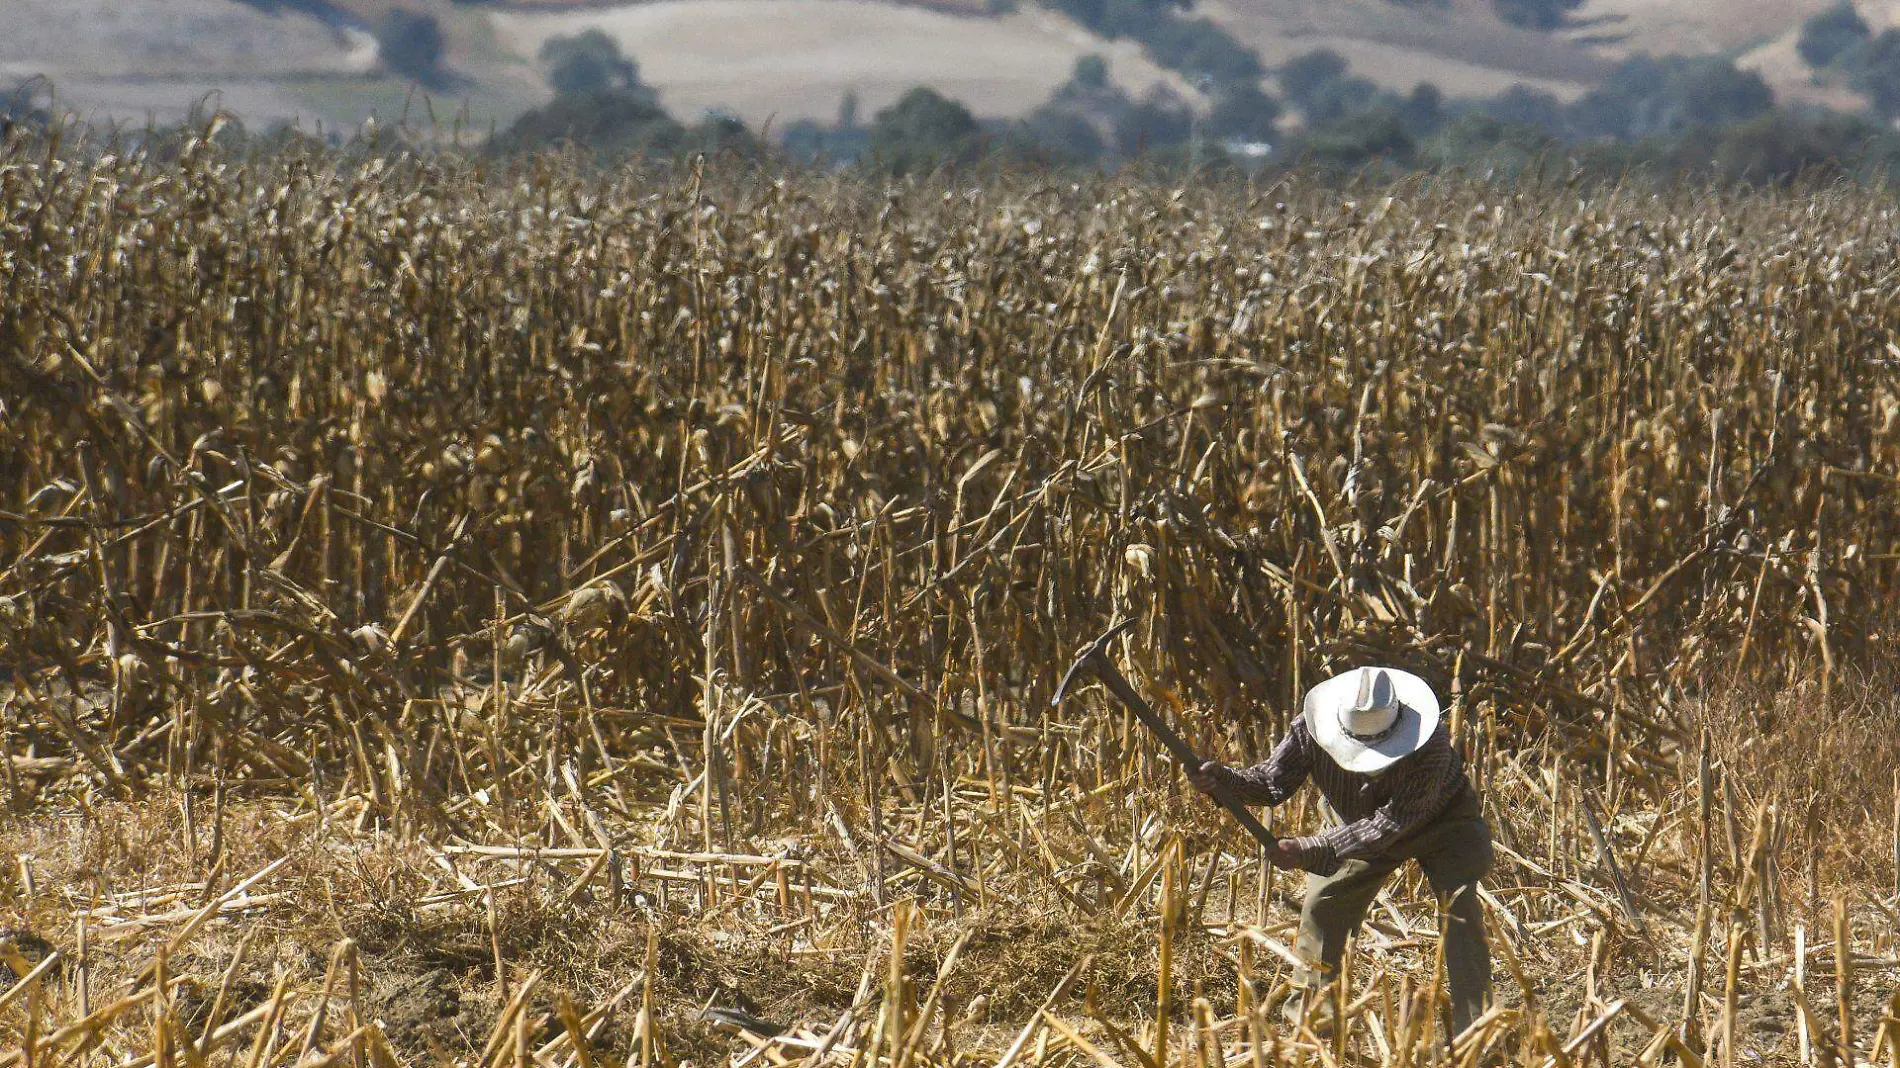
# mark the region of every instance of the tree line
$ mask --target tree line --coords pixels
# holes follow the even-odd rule
[[[1267,174],[1299,166],[1390,173],[1454,169],[1505,177],[1534,167],[1613,177],[1639,172],[1773,183],[1805,175],[1884,177],[1900,159],[1900,142],[1889,126],[1900,113],[1900,29],[1875,34],[1850,3],[1820,13],[1803,25],[1797,47],[1818,81],[1853,87],[1870,101],[1864,115],[1784,106],[1760,75],[1719,56],[1635,56],[1574,101],[1520,85],[1482,98],[1451,98],[1429,83],[1397,93],[1356,74],[1338,53],[1315,49],[1270,69],[1215,24],[1171,0],[1041,0],[1105,38],[1131,38],[1199,89],[1198,101],[1161,84],[1135,96],[1117,82],[1104,57],[1085,54],[1048,98],[1020,119],[989,120],[929,87],[919,86],[867,117],[849,92],[831,121],[802,120],[784,126],[773,146],[735,117],[713,113],[689,122],[672,115],[614,38],[597,29],[548,40],[537,56],[555,96],[495,133],[483,150],[506,156],[560,147],[607,164],[631,157],[674,159],[709,153],[823,168],[855,168],[900,177],[946,168],[1017,167],[1167,170]],[[386,61],[448,84],[440,32],[397,11],[384,27]],[[0,129],[52,121],[47,83],[34,80],[0,96]],[[1506,16],[1538,29],[1561,24],[1570,0],[1549,0],[1539,18]],[[229,125],[222,136],[241,137],[243,128]]]
[[[1502,175],[1553,165],[1610,176],[1639,171],[1695,174],[1757,182],[1784,182],[1804,173],[1874,175],[1900,159],[1900,141],[1886,127],[1879,107],[1862,116],[1781,106],[1762,77],[1720,56],[1636,56],[1618,65],[1596,86],[1573,101],[1521,86],[1484,98],[1450,98],[1428,83],[1399,94],[1353,73],[1344,57],[1323,49],[1299,55],[1274,69],[1234,62],[1223,75],[1205,71],[1206,101],[1200,104],[1162,85],[1134,96],[1116,82],[1105,58],[1085,55],[1048,99],[1018,120],[986,120],[934,89],[919,86],[867,118],[854,94],[846,94],[833,121],[798,121],[785,126],[774,149],[731,117],[711,116],[689,126],[671,116],[612,37],[597,30],[549,41],[540,56],[557,97],[523,116],[492,142],[495,152],[518,152],[564,144],[607,158],[710,150],[782,158],[809,166],[866,168],[901,177],[940,168],[990,165],[1113,168],[1129,166],[1259,172],[1299,166],[1392,171],[1462,169]],[[1112,32],[1139,25],[1146,0],[1086,0],[1104,5],[1092,18]],[[1864,68],[1881,37],[1868,33],[1858,48]]]

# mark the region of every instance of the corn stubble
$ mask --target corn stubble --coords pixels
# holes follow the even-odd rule
[[[7,860],[0,872],[0,1065],[768,1064],[862,1068],[1231,1065],[1898,1063],[1894,874],[1900,840],[1885,598],[1900,550],[1894,207],[1859,191],[1674,196],[1438,183],[1350,195],[1313,187],[1180,193],[1111,181],[893,193],[812,177],[595,175],[547,159],[486,173],[456,160],[229,156],[200,141],[165,159],[12,141],[0,157],[0,751]],[[1281,1020],[1299,877],[1270,871],[1099,687],[1048,708],[1068,655],[1119,615],[1140,617],[1116,658],[1208,753],[1258,759],[1314,680],[1371,657],[1421,671],[1442,691],[1502,845],[1486,895],[1498,958],[1498,1007],[1466,1036],[1445,1036],[1434,902],[1412,875],[1377,904],[1336,995],[1353,1025],[1332,1038]],[[1298,801],[1282,823],[1312,829],[1322,812]]]

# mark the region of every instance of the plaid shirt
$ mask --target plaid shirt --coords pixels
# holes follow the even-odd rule
[[[1307,869],[1322,876],[1335,872],[1342,860],[1375,857],[1393,843],[1436,818],[1472,789],[1443,721],[1422,747],[1375,775],[1350,772],[1339,766],[1314,740],[1303,718],[1296,718],[1291,730],[1265,762],[1247,769],[1232,769],[1228,782],[1240,799],[1251,804],[1280,805],[1310,778],[1344,823],[1320,834],[1294,839],[1306,860]]]

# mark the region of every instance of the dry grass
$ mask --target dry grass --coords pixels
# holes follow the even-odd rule
[[[885,192],[805,178],[593,176],[547,160],[492,174],[451,160],[229,159],[197,144],[166,160],[13,143],[0,160],[0,660],[0,841],[0,918],[17,984],[0,990],[1,1065],[440,1063],[924,1065],[1362,1064],[1818,1061],[1895,1059],[1894,756],[1887,607],[1897,553],[1894,208],[1861,192],[1716,196],[1431,184],[1355,194],[1006,182],[988,190]],[[1119,662],[1206,750],[1243,760],[1268,745],[1306,684],[1371,656],[1419,670],[1441,688],[1505,849],[1491,885],[1501,1007],[1450,1055],[1436,1026],[1435,913],[1413,878],[1394,886],[1357,946],[1349,982],[1358,1022],[1336,1043],[1277,1025],[1298,880],[1268,871],[1099,690],[1047,707],[1067,657],[1116,614],[1140,615]],[[769,1044],[716,1036],[698,1013],[709,1002],[789,1026]],[[1295,829],[1321,820],[1309,798],[1276,816]]]

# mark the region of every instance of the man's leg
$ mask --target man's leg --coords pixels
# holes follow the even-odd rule
[[[1297,950],[1307,968],[1300,984],[1310,991],[1322,989],[1336,978],[1348,939],[1358,927],[1385,880],[1397,866],[1393,861],[1345,860],[1333,874],[1326,876],[1309,875],[1307,890],[1302,912]]]
[[[1420,834],[1422,848],[1416,855],[1445,911],[1444,951],[1454,1030],[1460,1033],[1485,1011],[1490,992],[1491,965],[1482,904],[1476,889],[1481,878],[1491,869],[1494,853],[1490,832],[1482,818],[1448,820]]]

